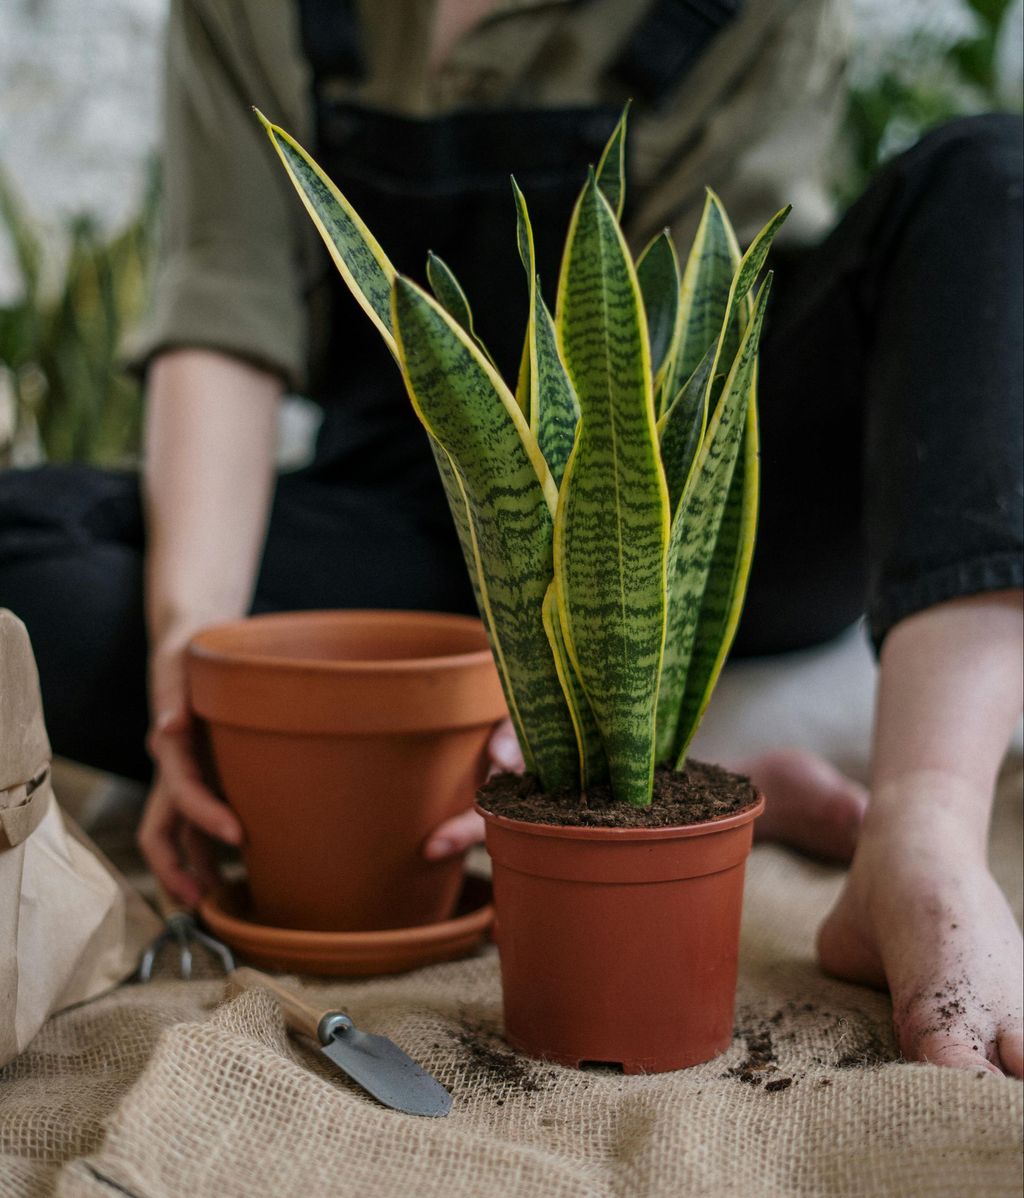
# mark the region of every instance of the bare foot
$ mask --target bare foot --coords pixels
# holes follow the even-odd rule
[[[894,838],[867,822],[844,891],[818,933],[818,953],[823,969],[840,978],[891,990],[897,1040],[905,1059],[1023,1077],[1021,996],[1024,977],[1021,935],[1003,894],[986,867],[984,848],[958,832],[939,810],[937,820],[920,824],[916,835]]]
[[[846,862],[852,859],[868,800],[867,788],[843,774],[831,764],[815,754],[799,748],[783,748],[758,755],[732,767],[739,772],[748,774],[766,797],[766,809],[755,825],[755,835],[759,840],[779,842],[815,857]]]

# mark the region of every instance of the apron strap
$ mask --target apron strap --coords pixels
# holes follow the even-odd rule
[[[300,27],[303,52],[313,71],[314,80],[341,76],[359,81],[365,77],[366,70],[354,0],[300,0]]]
[[[745,0],[654,0],[653,6],[634,31],[611,70],[632,95],[655,108],[663,103],[720,31],[730,24],[740,12]],[[354,0],[299,0],[301,36],[304,54],[312,66],[315,81],[339,76],[357,80],[365,78],[366,69]]]
[[[742,7],[743,0],[655,0],[650,12],[635,30],[612,69],[614,73],[633,95],[652,107],[660,106],[708,47],[717,34],[734,20]]]

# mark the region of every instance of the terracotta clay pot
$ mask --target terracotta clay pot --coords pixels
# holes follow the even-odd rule
[[[732,1040],[740,922],[745,864],[751,845],[753,821],[765,805],[763,799],[736,815],[689,826],[653,829],[589,828],[528,823],[496,816],[477,806],[486,819],[487,846],[491,856],[503,988],[505,1037],[514,1048],[533,1056],[572,1066],[591,1061],[619,1066],[627,1073],[664,1072],[707,1061],[727,1048]]]
[[[192,708],[207,724],[218,782],[245,829],[244,853],[254,920],[277,927],[324,931],[351,931],[412,927],[449,918],[462,884],[462,860],[428,863],[422,856],[422,843],[442,821],[469,808],[486,772],[486,742],[507,708],[481,622],[470,617],[421,612],[333,611],[288,613],[254,617],[203,630],[189,646],[188,673]]]

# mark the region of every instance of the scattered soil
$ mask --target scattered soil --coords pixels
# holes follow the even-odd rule
[[[717,766],[690,760],[681,772],[660,766],[655,773],[652,805],[648,808],[639,808],[613,800],[609,785],[596,786],[581,794],[567,789],[545,794],[534,776],[503,773],[494,776],[479,793],[479,802],[486,810],[507,818],[543,824],[586,827],[654,828],[680,826],[731,816],[753,805],[759,798],[749,778],[729,772]]]
[[[724,1076],[733,1077],[745,1084],[759,1087],[765,1080],[765,1075],[778,1071],[777,1057],[770,1028],[766,1025],[754,1028],[737,1028],[737,1035],[746,1040],[747,1056],[740,1064],[729,1069]],[[769,1085],[764,1088],[769,1091]]]
[[[837,1069],[869,1069],[898,1059],[892,1048],[872,1027],[864,1025],[854,1027],[843,1018],[840,1022],[843,1032],[849,1032],[850,1039],[843,1042],[843,1054],[834,1063]]]
[[[469,1085],[483,1088],[498,1106],[503,1105],[507,1099],[516,1095],[532,1095],[544,1090],[555,1076],[554,1070],[530,1063],[518,1056],[500,1040],[496,1031],[488,1026],[464,1022],[462,1030],[454,1034],[454,1038],[465,1054],[466,1078]]]
[[[793,1040],[802,1017],[810,1016],[834,1021],[828,1030],[838,1034],[838,1059],[831,1054],[811,1057],[812,1064],[835,1069],[867,1069],[899,1059],[891,1044],[870,1024],[842,1015],[837,1015],[813,1003],[789,1000],[767,1017],[745,1013],[736,1029],[736,1036],[746,1042],[746,1059],[722,1075],[751,1086],[763,1086],[765,1093],[779,1093],[796,1084],[802,1074],[798,1069],[792,1076],[779,1076],[781,1069],[776,1048],[777,1041]],[[819,1078],[814,1089],[826,1088],[833,1083],[827,1078]]]
[[[970,1037],[969,1042],[974,1051],[984,1052],[984,1035],[969,1014],[977,1008],[990,1013],[991,1007],[980,1001],[968,976],[963,973],[958,978],[949,980],[942,988],[931,993],[930,999],[939,1004],[934,1010],[932,1021],[924,1030],[927,1035],[935,1032],[965,1034]],[[929,996],[917,995],[915,1002],[920,1003],[929,1002]]]

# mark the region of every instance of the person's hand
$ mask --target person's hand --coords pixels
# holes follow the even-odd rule
[[[204,892],[215,886],[218,880],[210,838],[237,845],[244,839],[241,826],[231,809],[205,786],[194,748],[194,726],[186,698],[183,647],[155,652],[151,660],[151,691],[154,716],[147,744],[155,765],[155,780],[148,798],[138,833],[138,843],[150,868],[171,896],[193,907]]]
[[[474,810],[469,810],[443,823],[425,842],[424,853],[428,860],[441,860],[460,854],[473,845],[483,840],[484,824],[482,817]],[[501,772],[523,773],[525,765],[520,747],[510,720],[506,718],[496,728],[489,743],[490,766],[488,776]]]

